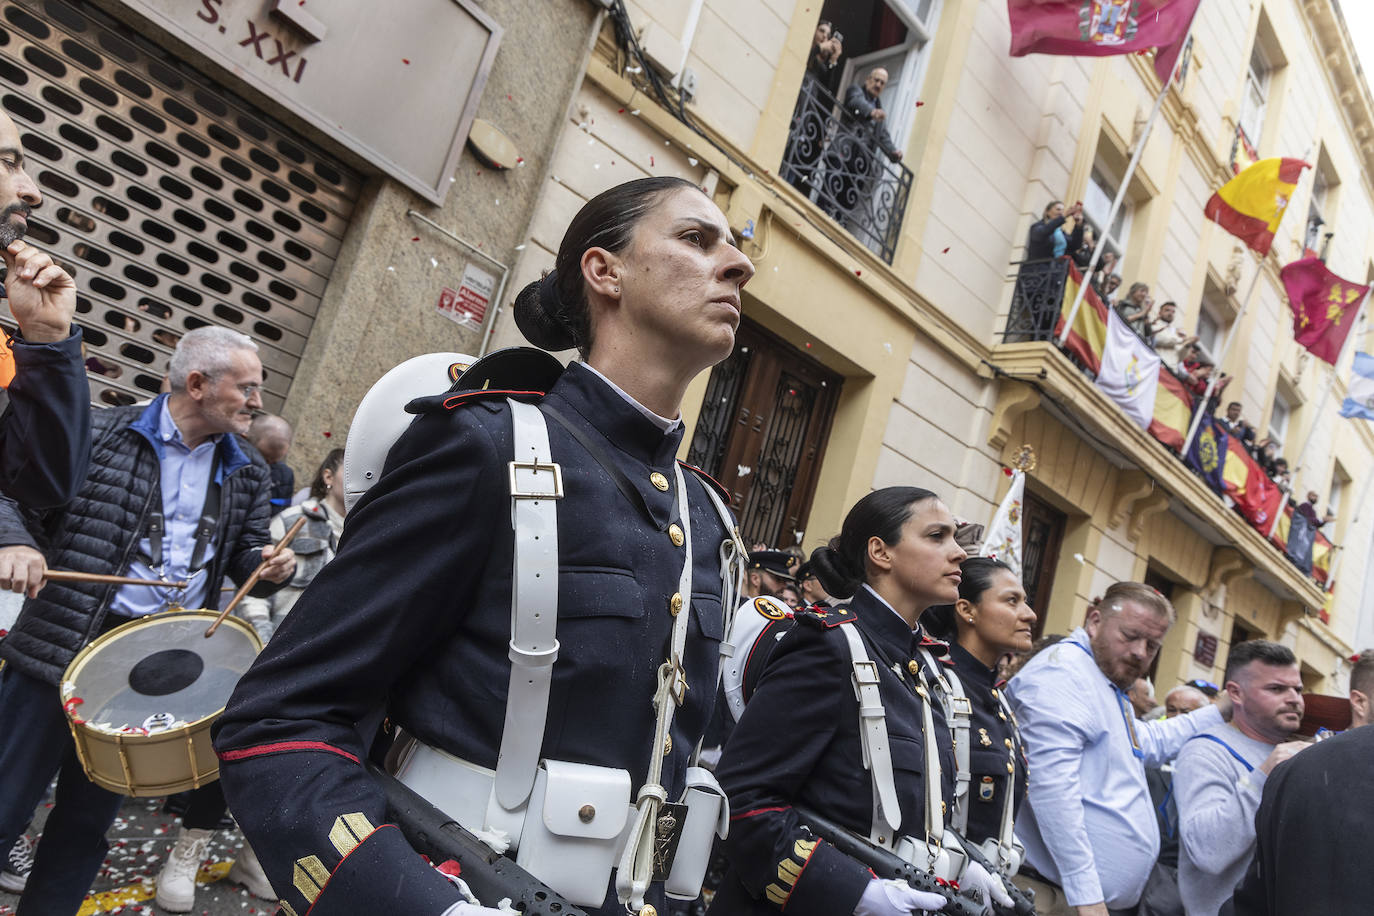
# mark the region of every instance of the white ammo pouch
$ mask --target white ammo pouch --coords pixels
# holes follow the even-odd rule
[[[713,834],[724,835],[729,820],[726,798],[710,772],[690,766],[681,802],[669,805],[661,780],[663,753],[675,709],[684,701],[687,686],[682,665],[690,612],[686,606],[674,619],[668,659],[661,665],[655,697],[656,728],[649,772],[636,800],[631,798],[633,779],[627,770],[541,758],[553,667],[557,657],[558,538],[556,504],[563,494],[561,469],[552,459],[544,416],[536,406],[509,399],[513,422],[515,458],[508,466],[515,540],[512,591],[511,677],[498,762],[494,772],[418,742],[402,757],[395,776],[502,853],[514,851],[515,862],[576,906],[602,906],[614,869],[618,898],[638,911],[651,881],[664,880],[669,895],[691,899],[698,895],[710,857]],[[686,551],[678,594],[691,596],[692,562],[689,510],[682,470],[675,467],[680,519]],[[716,507],[729,527],[728,513],[712,492]]]

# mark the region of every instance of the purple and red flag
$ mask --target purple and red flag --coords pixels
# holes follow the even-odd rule
[[[1011,29],[1011,57],[1036,53],[1073,56],[1105,56],[1126,54],[1156,48],[1154,68],[1162,83],[1169,80],[1201,0],[1007,0]]]
[[[1288,264],[1281,270],[1280,275],[1286,289],[1293,314],[1294,339],[1320,359],[1334,365],[1353,326],[1361,304],[1370,287],[1345,280],[1331,272],[1319,258],[1308,258]]]

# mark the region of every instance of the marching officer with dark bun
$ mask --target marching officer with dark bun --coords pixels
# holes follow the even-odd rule
[[[1016,719],[997,675],[997,662],[1004,654],[1030,651],[1036,614],[1028,604],[1020,576],[1004,561],[988,557],[970,557],[962,563],[959,598],[955,604],[929,608],[920,620],[930,634],[950,643],[949,667],[943,672],[947,689],[942,692],[948,719],[954,733],[957,769],[952,825],[963,838],[982,847],[983,854],[1007,875],[1016,875],[1025,853],[1013,833],[1015,818],[1027,792],[1027,762]]]
[[[388,823],[382,789],[363,767],[369,746],[356,724],[380,709],[411,739],[394,751],[397,777],[577,906],[602,914],[663,908],[665,892],[695,897],[724,807],[718,786],[692,758],[713,706],[720,640],[743,570],[732,518],[707,477],[674,461],[684,433],[679,406],[692,379],[730,354],[741,313],[741,288],[754,273],[718,207],[696,185],[675,178],[648,178],[614,187],[589,201],[569,225],[552,273],[523,290],[514,306],[518,325],[531,341],[550,351],[576,347],[582,359],[564,369],[549,357],[527,359],[517,378],[498,378],[487,360],[472,366],[449,395],[435,398],[392,447],[381,477],[351,511],[335,560],[321,571],[237,688],[215,730],[226,795],[290,916],[350,913],[481,914]],[[664,802],[715,800],[704,842],[687,840],[695,807],[676,838]],[[680,839],[665,882],[654,879],[654,848]]]
[[[963,862],[956,843],[945,834],[953,790],[954,759],[944,711],[933,693],[943,663],[932,664],[926,652],[943,655],[946,646],[924,635],[917,620],[926,608],[956,600],[965,552],[954,540],[955,524],[946,506],[930,491],[913,487],[890,487],[867,494],[846,516],[840,534],[811,555],[812,568],[828,594],[853,596],[832,606],[799,610],[776,642],[769,628],[753,646],[737,645],[735,653],[761,653],[765,660],[716,773],[730,800],[731,824],[724,851],[731,867],[708,912],[720,916],[784,912],[806,916],[893,916],[945,907],[945,897],[897,881],[879,880],[867,866],[841,852],[807,821],[812,812],[942,878],[978,888],[984,897],[1011,904],[998,882],[978,865]]]

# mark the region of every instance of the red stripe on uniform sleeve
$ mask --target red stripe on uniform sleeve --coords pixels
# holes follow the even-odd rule
[[[323,742],[305,741],[286,741],[218,752],[218,758],[223,761],[235,761],[274,754],[297,751],[322,751],[336,754],[356,763],[360,762],[358,757],[351,753]]]

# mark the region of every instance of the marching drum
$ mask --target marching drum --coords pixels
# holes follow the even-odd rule
[[[199,787],[218,778],[219,764],[211,744],[210,730],[236,685],[263,646],[252,626],[231,616],[207,639],[207,627],[221,616],[214,611],[192,610],[157,614],[119,626],[90,643],[70,662],[59,690],[81,764],[92,782],[113,792],[139,797],[157,797]]]

